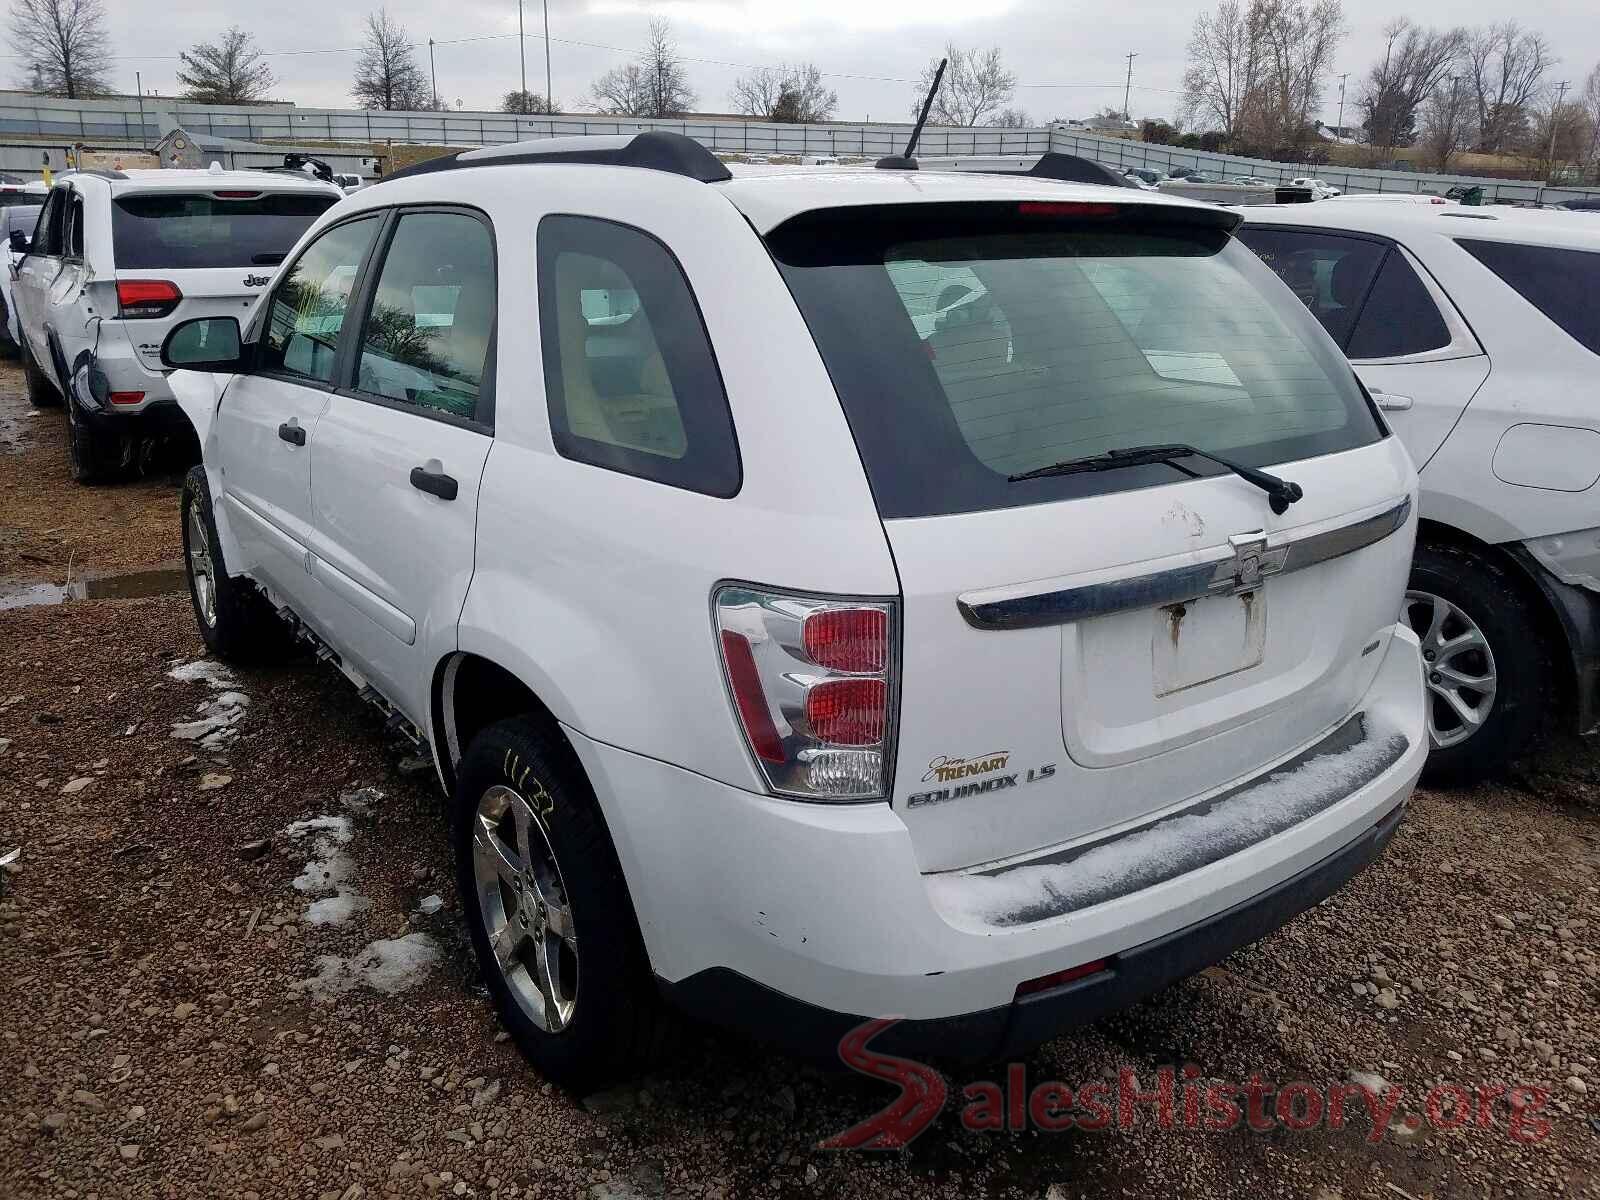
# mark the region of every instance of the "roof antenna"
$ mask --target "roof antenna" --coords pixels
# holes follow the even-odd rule
[[[932,103],[937,93],[948,62],[948,58],[942,58],[939,63],[929,91],[926,97],[919,117],[913,129],[903,154],[885,156],[877,161],[876,168],[882,169],[919,170],[915,155],[915,150],[923,128],[928,118]]]

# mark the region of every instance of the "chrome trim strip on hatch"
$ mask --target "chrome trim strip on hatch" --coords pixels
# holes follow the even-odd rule
[[[1014,588],[990,589],[965,593],[958,597],[958,608],[969,625],[980,630],[1012,630],[1064,624],[1134,609],[1159,607],[1213,595],[1227,595],[1254,589],[1265,577],[1301,570],[1375,544],[1404,526],[1413,507],[1409,496],[1379,514],[1337,528],[1297,538],[1244,533],[1229,539],[1229,547],[1209,550],[1204,561],[1155,572],[1069,588],[1016,595]]]

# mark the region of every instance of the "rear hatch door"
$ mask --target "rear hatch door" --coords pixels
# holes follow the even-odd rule
[[[823,353],[859,443],[901,579],[905,612],[895,800],[927,871],[1001,860],[1126,826],[1284,760],[1347,718],[1372,680],[1396,612],[1410,554],[1412,469],[1331,342],[1290,291],[1226,231],[1230,213],[1121,204],[927,205],[851,212],[848,226],[813,215],[776,230],[770,240]],[[1188,444],[1299,483],[1303,497],[1277,512],[1266,491],[1202,456],[1013,480],[1027,471],[1148,444]]]
[[[124,286],[122,294],[147,298],[138,306],[120,305],[124,327],[144,366],[160,370],[159,350],[167,334],[176,323],[199,316],[234,315],[244,322],[257,297],[266,290],[283,259],[312,221],[340,198],[331,192],[261,188],[260,183],[224,179],[213,189],[189,191],[164,190],[119,194],[112,201],[112,230],[116,283],[142,286],[135,292]]]

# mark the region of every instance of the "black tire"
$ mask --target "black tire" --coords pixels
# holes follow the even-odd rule
[[[1494,775],[1534,747],[1550,710],[1553,675],[1549,645],[1537,599],[1512,567],[1487,554],[1455,543],[1418,543],[1409,582],[1410,592],[1441,597],[1477,626],[1487,643],[1488,654],[1467,657],[1465,671],[1472,675],[1491,665],[1496,679],[1492,700],[1476,731],[1451,745],[1434,745],[1424,770],[1424,782],[1436,786],[1470,785]],[[1431,686],[1450,682],[1442,676],[1434,679],[1435,660],[1424,661],[1427,703],[1434,708],[1429,720],[1437,725],[1462,727],[1460,718]],[[1408,599],[1407,613],[1420,637],[1425,635],[1430,605]],[[1467,690],[1466,697],[1481,705],[1484,693]],[[1459,622],[1446,631],[1459,633]]]
[[[96,427],[89,419],[80,399],[83,392],[89,386],[87,376],[92,359],[86,354],[81,356],[68,381],[67,410],[69,441],[69,461],[73,477],[79,484],[90,485],[121,480],[132,474],[135,463],[136,439],[131,432],[112,433]]]
[[[660,1006],[626,884],[599,807],[575,754],[558,731],[527,718],[512,718],[487,727],[473,738],[458,769],[454,809],[454,834],[460,896],[477,957],[501,1021],[525,1057],[545,1076],[581,1095],[645,1070],[654,1054],[661,1019]],[[555,881],[564,896],[574,935],[572,1011],[566,1025],[553,1033],[539,1026],[521,1002],[492,948],[475,867],[474,836],[480,826],[479,805],[493,789],[508,788],[536,811],[556,868]],[[526,957],[518,957],[509,967],[525,994],[531,980]],[[503,899],[509,892],[497,881],[489,886]]]
[[[280,660],[294,650],[294,640],[290,630],[262,595],[248,580],[229,576],[217,532],[207,478],[202,465],[190,469],[183,483],[180,505],[186,573],[192,607],[208,652],[228,662],[248,663]],[[206,539],[206,548],[212,572],[213,596],[209,618],[196,577],[199,567],[191,517],[199,520]]]
[[[29,401],[32,406],[39,409],[58,407],[61,402],[61,396],[39,369],[35,362],[30,348],[25,339],[20,349]]]

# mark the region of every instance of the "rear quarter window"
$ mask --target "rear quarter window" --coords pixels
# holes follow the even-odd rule
[[[115,259],[118,269],[139,270],[272,266],[278,264],[312,222],[337,201],[339,197],[313,193],[259,193],[249,198],[220,198],[209,194],[165,193],[119,196],[112,203],[112,224]]]
[[[1600,252],[1472,239],[1456,239],[1457,243],[1589,351],[1600,355]]]

